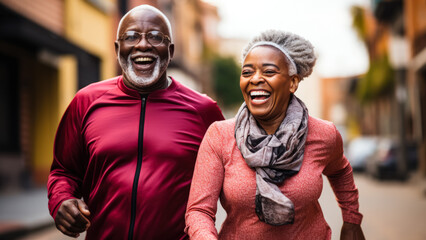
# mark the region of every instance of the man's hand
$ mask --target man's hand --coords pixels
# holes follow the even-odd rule
[[[59,230],[66,235],[72,237],[77,238],[80,234],[82,232],[86,231],[90,226],[90,222],[87,217],[90,215],[87,205],[82,200],[78,199],[70,199],[63,201],[58,210],[55,219],[55,224],[58,230]]]
[[[365,240],[365,238],[362,230],[360,225],[346,222],[344,222],[341,231],[340,240]]]

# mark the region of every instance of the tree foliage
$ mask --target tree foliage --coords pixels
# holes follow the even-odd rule
[[[352,26],[355,30],[356,31],[359,38],[365,42],[367,39],[367,34],[365,10],[362,7],[358,6],[352,6],[351,8],[352,22]]]
[[[359,83],[357,87],[357,95],[359,100],[364,103],[374,100],[381,96],[388,94],[392,94],[392,90],[395,85],[395,80],[394,71],[389,62],[387,54],[385,54],[371,61],[370,67],[367,73],[361,78]]]
[[[212,60],[212,73],[213,77],[215,94],[216,94],[218,102],[220,105],[226,108],[231,108],[242,103],[243,100],[239,86],[240,72],[240,67],[232,57],[215,56]]]

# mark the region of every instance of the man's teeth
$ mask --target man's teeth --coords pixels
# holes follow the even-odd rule
[[[150,57],[139,57],[134,60],[136,63],[150,62],[154,61],[154,59]]]
[[[251,97],[264,96],[266,97],[270,96],[270,93],[265,91],[251,91],[250,94]]]

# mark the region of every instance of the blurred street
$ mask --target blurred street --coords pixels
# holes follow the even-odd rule
[[[366,239],[379,240],[394,240],[398,239],[411,240],[422,240],[426,239],[426,196],[418,184],[413,181],[402,182],[398,181],[378,181],[363,174],[355,174],[355,180],[359,190],[360,198],[360,211],[364,216],[362,226]],[[341,214],[333,195],[330,186],[325,180],[323,193],[320,200],[326,219],[333,231],[333,235],[332,239],[339,239],[340,229],[342,225]]]
[[[395,181],[378,181],[358,172],[355,176],[355,180],[358,186],[360,194],[360,209],[364,216],[362,227],[365,233],[366,239],[383,240],[422,240],[426,239],[426,196],[418,184],[413,181],[409,180],[405,182]],[[325,180],[323,193],[320,200],[327,221],[330,225],[333,231],[333,235],[332,239],[339,239],[340,229],[342,223],[341,214],[327,180]],[[59,240],[72,239],[62,235],[53,225],[23,236],[7,239],[32,240]],[[224,209],[219,209],[217,219],[217,225],[219,229],[225,217]],[[47,202],[34,202],[41,206],[30,205],[35,209],[43,210],[47,213]],[[40,216],[26,216],[25,219],[36,218]],[[83,233],[78,239],[84,239]],[[17,200],[16,203],[24,203]],[[0,234],[0,239],[4,239]]]

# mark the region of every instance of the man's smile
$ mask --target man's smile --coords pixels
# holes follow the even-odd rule
[[[157,58],[152,56],[141,56],[132,59],[133,67],[135,70],[136,71],[150,71],[154,69],[157,61]]]

